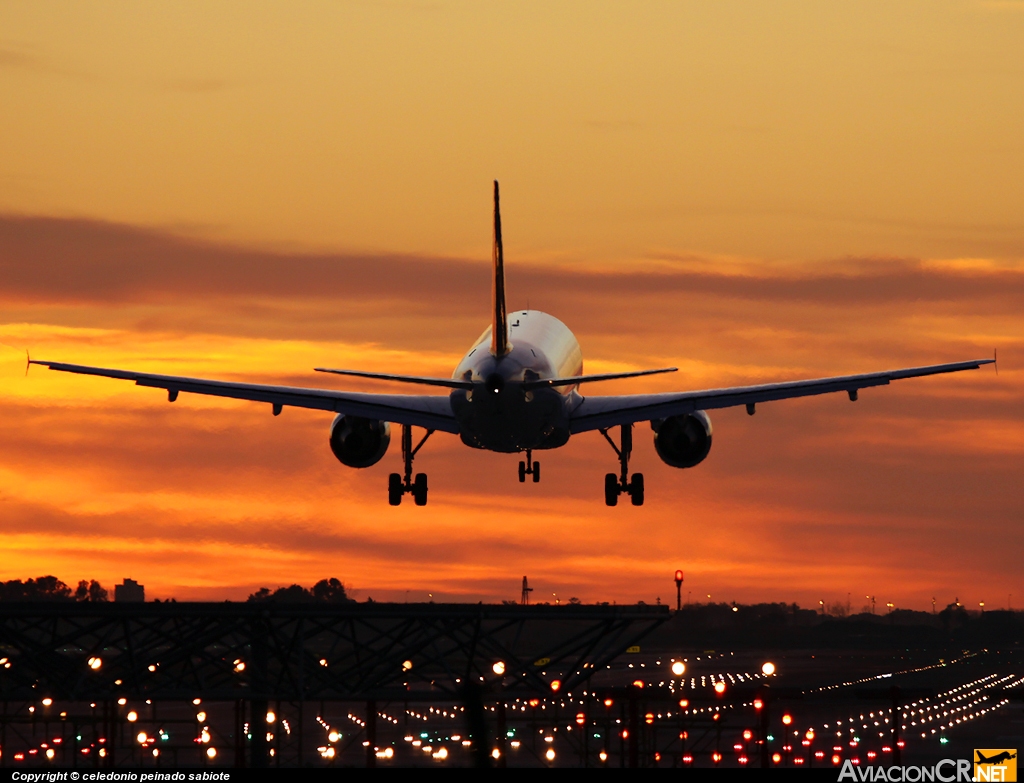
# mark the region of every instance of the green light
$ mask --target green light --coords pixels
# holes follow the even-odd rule
[[[766,739],[767,739],[768,742],[772,742],[775,739],[773,735],[769,734]]]
[[[420,734],[420,736],[423,740],[424,739],[428,738],[429,734],[426,732],[424,732]]]
[[[513,738],[515,735],[515,731],[513,730],[509,730],[505,733],[508,738]]]
[[[940,744],[944,745],[948,743],[949,742],[948,738],[942,736],[939,740]]]

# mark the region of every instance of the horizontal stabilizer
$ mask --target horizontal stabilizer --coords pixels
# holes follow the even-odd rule
[[[398,375],[342,369],[320,368],[313,368],[318,372],[330,373],[335,374],[415,384],[428,385],[462,389],[473,389],[473,382],[448,379],[427,377]]]
[[[523,383],[524,389],[529,390],[540,388],[571,385],[580,383],[613,380],[673,372],[677,371],[676,367],[665,368],[619,373],[614,373],[587,375],[559,378],[530,380]]]

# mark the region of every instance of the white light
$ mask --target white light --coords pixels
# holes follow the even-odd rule
[[[762,674],[765,676],[770,676],[774,674],[776,670],[775,664],[769,661],[764,663],[761,668]]]
[[[209,747],[206,752],[207,756],[211,760],[215,758],[217,754],[217,750],[213,747]]]
[[[675,661],[671,666],[671,670],[673,675],[677,676],[681,676],[685,673],[686,669],[685,664],[681,661]]]
[[[503,676],[506,670],[505,663],[502,661],[498,661],[493,664],[492,669],[494,673],[499,676]]]
[[[549,748],[545,753],[545,757],[547,761],[552,762],[555,758],[556,754],[553,748]]]

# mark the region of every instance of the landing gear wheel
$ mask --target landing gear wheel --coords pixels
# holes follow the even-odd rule
[[[633,475],[629,489],[632,505],[637,506],[642,506],[644,502],[644,479],[643,474],[638,473]]]
[[[389,475],[388,494],[389,504],[393,506],[397,506],[401,504],[402,495],[404,494],[403,484],[401,475],[397,473],[393,473]]]
[[[427,495],[428,491],[427,480],[427,476],[424,472],[416,475],[412,490],[414,501],[417,506],[425,506],[427,503]]]
[[[519,483],[525,483],[526,479],[526,463],[523,461],[519,461]]]
[[[534,462],[533,467],[533,482],[537,484],[540,480],[540,462]]]
[[[605,479],[605,495],[606,505],[611,506],[616,506],[618,501],[619,489],[618,477],[613,473],[607,473]]]

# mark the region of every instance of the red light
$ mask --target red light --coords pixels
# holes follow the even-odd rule
[[[712,759],[715,764],[718,764],[721,760],[723,755],[716,751],[712,755]]]
[[[623,739],[628,739],[629,735],[629,733],[628,729],[623,729],[621,733],[622,740]]]
[[[746,765],[748,762],[748,758],[745,756],[741,756],[738,758],[738,762],[742,765]]]
[[[656,752],[654,755],[654,759],[656,762],[660,762],[661,758],[661,756],[660,752]]]
[[[764,705],[763,701],[759,698],[755,698],[753,702],[753,707],[754,705],[755,710],[761,710]]]
[[[644,686],[644,682],[638,679],[632,682],[632,684],[634,687],[642,689]]]
[[[796,765],[803,765],[805,760],[801,757],[800,757],[793,759],[793,763]]]
[[[791,715],[787,713],[782,716],[782,723],[787,726],[792,724],[793,719]]]
[[[693,756],[688,754],[687,754],[682,757],[683,764],[691,764],[693,761]]]
[[[905,742],[902,740],[900,740],[896,743],[898,747],[902,748],[905,746]],[[57,741],[56,739],[55,742]]]
[[[654,723],[654,717],[653,713],[647,713],[645,716],[645,722],[650,725]]]
[[[811,741],[806,739],[804,740],[803,740],[801,744],[806,747],[810,746],[811,745]]]
[[[530,699],[528,703],[530,707],[535,708],[539,705],[539,700],[537,699]]]
[[[815,752],[814,756],[818,759],[823,759],[825,754],[824,751],[820,751]]]
[[[860,759],[856,757],[855,757],[851,760],[854,765],[860,765]]]
[[[577,724],[581,726],[585,724],[586,718],[584,713],[581,712],[576,714],[576,720]]]
[[[876,758],[877,754],[875,751],[868,751],[866,755],[868,759],[872,759]]]
[[[684,574],[682,570],[677,570],[675,573],[675,580],[676,582],[680,582],[684,581]]]
[[[686,731],[681,731],[679,737],[682,741],[688,739],[688,732]]]
[[[556,679],[551,682],[551,688],[553,692],[556,692],[561,688],[561,681]]]
[[[605,708],[610,708],[613,704],[613,700],[609,698],[608,698],[603,701]]]
[[[777,753],[773,754],[772,759],[773,763],[777,764],[781,763],[782,758],[781,754]]]
[[[713,720],[717,722],[720,718],[720,714],[716,712],[713,716]]]
[[[834,765],[839,765],[841,761],[840,755],[836,754],[837,755],[833,755],[831,760]]]
[[[746,731],[745,729],[742,736],[745,741],[750,741],[753,735],[751,730],[747,729]]]
[[[882,750],[883,753],[887,753],[892,752],[892,748],[889,746],[884,746],[883,745]]]
[[[841,753],[843,750],[842,746],[837,745],[833,747],[833,751],[837,753]]]
[[[686,709],[689,705],[688,699],[683,698],[679,702],[679,706],[684,709]]]
[[[741,744],[735,744],[732,748],[736,751],[742,751],[743,749],[743,745]]]

